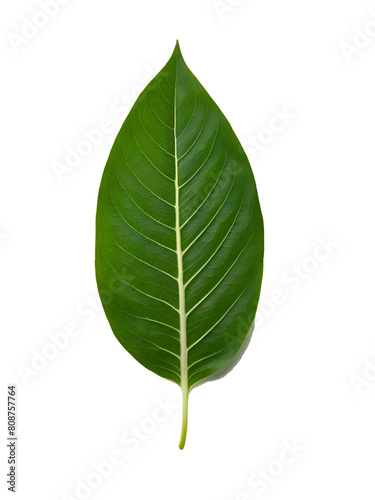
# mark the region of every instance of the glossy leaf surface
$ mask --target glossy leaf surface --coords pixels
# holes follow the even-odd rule
[[[243,346],[253,322],[260,293],[263,265],[263,223],[254,178],[246,155],[226,118],[184,62],[177,42],[172,58],[140,95],[125,121],[113,145],[101,182],[98,200],[96,228],[96,273],[99,292],[107,318],[116,337],[129,353],[147,368],[181,386],[183,395],[183,426],[180,447],[184,447],[187,424],[187,400],[191,388],[231,366]]]

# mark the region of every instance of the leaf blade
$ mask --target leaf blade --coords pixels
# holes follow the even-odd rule
[[[98,196],[96,254],[96,272],[99,291],[107,317],[114,333],[122,345],[143,365],[157,374],[180,384],[183,395],[183,427],[179,447],[184,446],[186,436],[188,395],[194,386],[230,365],[244,343],[254,318],[259,297],[263,266],[263,222],[254,179],[248,160],[228,121],[186,65],[177,44],[171,59],[141,94],[124,122],[112,149],[103,176]]]

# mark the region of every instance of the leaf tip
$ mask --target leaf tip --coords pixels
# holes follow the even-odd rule
[[[179,42],[177,39],[176,42],[173,54],[174,56],[178,57],[178,56],[182,58],[182,56]]]

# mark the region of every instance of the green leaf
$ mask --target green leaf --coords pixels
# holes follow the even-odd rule
[[[96,275],[99,292],[107,318],[116,337],[129,353],[149,370],[180,385],[183,397],[183,418],[180,448],[184,447],[187,429],[188,395],[193,387],[228,370],[240,356],[251,336],[250,329],[253,322],[259,297],[263,270],[263,222],[254,178],[246,155],[226,118],[184,62],[177,42],[173,55],[165,66],[140,95],[122,126],[109,155],[99,190],[96,225]]]

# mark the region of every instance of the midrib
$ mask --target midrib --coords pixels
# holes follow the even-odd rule
[[[175,160],[175,199],[176,239],[176,250],[177,256],[178,278],[179,304],[180,330],[180,371],[183,406],[182,431],[181,430],[180,448],[182,449],[185,443],[187,427],[188,399],[188,374],[187,357],[188,353],[187,348],[186,322],[185,303],[185,289],[183,279],[183,254],[181,246],[180,210],[179,203],[179,186],[178,163],[177,130],[177,123],[176,119],[177,109],[177,101],[176,97],[177,89],[177,59],[176,62],[176,72],[174,96],[174,142],[175,146],[174,150]]]

